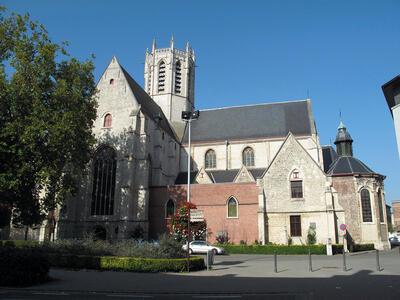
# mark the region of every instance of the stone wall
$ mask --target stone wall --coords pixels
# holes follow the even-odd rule
[[[173,183],[178,173],[180,147],[177,141],[166,133],[151,117],[143,113],[124,75],[123,70],[114,57],[98,82],[98,103],[97,116],[93,130],[99,145],[108,145],[116,151],[116,181],[114,195],[114,207],[112,215],[92,215],[90,209],[92,194],[92,161],[88,164],[86,172],[82,176],[81,184],[78,194],[74,197],[68,200],[66,213],[60,223],[60,237],[80,237],[86,232],[90,232],[97,226],[103,226],[107,233],[107,239],[128,238],[140,226],[144,232],[143,237],[147,239],[148,231],[148,207],[149,185],[165,185]],[[112,114],[112,123],[111,127],[104,128],[104,116],[108,113]]]
[[[297,244],[302,244],[306,242],[308,229],[315,224],[316,230],[317,243],[326,243],[328,238],[334,239],[335,233],[333,215],[328,213],[328,204],[331,205],[332,199],[331,193],[327,186],[326,176],[319,166],[305,149],[300,144],[293,135],[289,135],[269,167],[263,179],[267,218],[267,241],[275,243],[283,244],[287,243],[290,235],[290,215],[297,215],[301,216],[301,225],[302,233],[300,237],[292,237],[292,241]],[[303,198],[291,198],[290,177],[294,169],[297,170],[302,181],[303,191]]]
[[[393,218],[393,222],[394,228],[396,231],[400,231],[400,201],[393,201],[392,204]]]

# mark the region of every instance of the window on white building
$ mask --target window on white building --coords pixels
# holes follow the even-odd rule
[[[214,150],[211,149],[207,151],[205,155],[205,168],[208,169],[216,168],[216,154]]]
[[[254,154],[254,150],[250,147],[248,147],[244,149],[242,155],[242,161],[244,166],[248,167],[252,167],[255,165]]]

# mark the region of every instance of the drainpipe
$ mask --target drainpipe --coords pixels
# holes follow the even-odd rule
[[[228,155],[228,147],[229,143],[227,139],[225,142],[226,148],[226,170],[228,170],[228,160],[229,162]]]

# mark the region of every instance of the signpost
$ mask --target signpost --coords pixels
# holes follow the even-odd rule
[[[343,257],[343,271],[347,271],[346,258],[346,248],[348,247],[345,247],[346,231],[346,224],[344,224],[342,223],[339,227],[341,231],[341,235],[343,236],[343,253],[342,251]]]

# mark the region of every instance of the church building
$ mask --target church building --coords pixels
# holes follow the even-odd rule
[[[317,244],[342,243],[340,224],[346,224],[347,243],[374,243],[377,249],[388,248],[386,209],[384,194],[384,177],[353,156],[352,137],[342,122],[337,129],[335,147],[320,145],[310,99],[201,110],[199,118],[191,123],[191,146],[189,150],[187,124],[181,119],[182,111],[195,110],[195,53],[188,43],[185,50],[176,49],[172,39],[169,48],[157,48],[155,41],[150,52],[145,51],[144,86],[140,86],[122,66],[114,56],[98,81],[98,111],[93,130],[97,140],[97,150],[82,177],[79,193],[69,199],[62,211],[58,225],[58,238],[79,238],[90,232],[107,239],[143,238],[156,239],[164,232],[171,217],[180,203],[186,201],[187,181],[189,176],[191,183],[191,201],[203,211],[208,227],[208,241],[215,242],[218,235],[228,237],[230,242],[293,244],[306,244],[308,232],[314,232]],[[188,177],[188,154],[191,158],[191,172]]]

